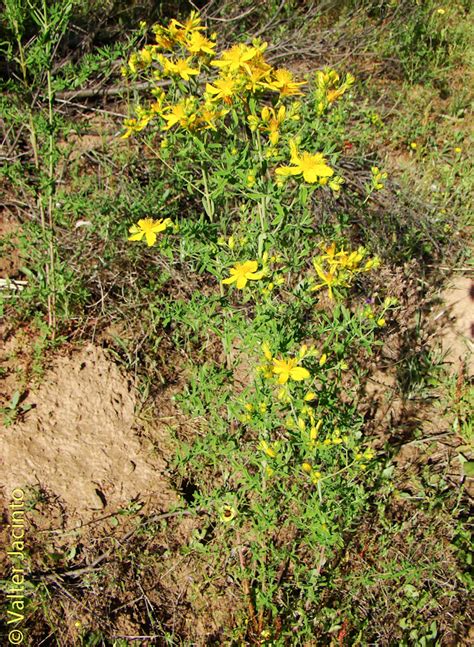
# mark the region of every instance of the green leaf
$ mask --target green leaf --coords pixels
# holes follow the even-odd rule
[[[20,393],[19,391],[15,391],[10,401],[9,407],[13,410],[17,408],[19,401],[20,397]]]
[[[465,476],[472,478],[474,478],[474,461],[467,461],[463,463],[463,469]]]

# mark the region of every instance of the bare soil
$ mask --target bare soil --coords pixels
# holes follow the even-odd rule
[[[455,279],[443,293],[443,305],[440,312],[435,316],[441,320],[443,327],[441,340],[446,362],[450,364],[454,371],[458,370],[460,363],[464,365],[468,376],[474,376],[474,280],[465,275]]]
[[[31,406],[24,419],[3,430],[0,439],[0,450],[3,466],[2,486],[7,496],[17,486],[58,496],[66,513],[66,525],[77,526],[96,515],[126,506],[132,501],[152,502],[154,508],[168,509],[169,505],[176,502],[175,494],[162,474],[166,464],[163,459],[140,439],[135,419],[136,398],[132,386],[116,365],[107,358],[102,349],[88,345],[67,357],[59,357],[45,374],[40,387],[31,390],[25,402]]]

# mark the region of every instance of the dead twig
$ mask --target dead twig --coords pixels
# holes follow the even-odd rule
[[[63,99],[56,97],[55,101],[65,105],[68,105],[80,108],[86,111],[90,111],[99,113],[118,117],[122,118],[126,118],[127,116],[126,114],[120,113],[113,111],[97,108],[86,105],[66,99]]]
[[[166,87],[170,85],[171,81],[165,80],[164,81],[152,82],[143,82],[127,85],[122,84],[122,85],[105,88],[102,85],[90,88],[66,91],[56,93],[55,100],[68,100],[80,98],[87,98],[111,96],[117,96],[129,91],[138,91],[147,89],[153,87]]]
[[[103,562],[111,556],[117,548],[113,545],[111,548],[100,555],[90,564],[84,567],[71,569],[66,571],[58,571],[41,576],[38,578],[48,581],[54,581],[58,578],[70,577],[71,578],[76,578],[93,571]],[[192,512],[187,510],[176,510],[178,511],[164,513],[155,515],[146,520],[144,524],[137,526],[127,533],[120,539],[121,543],[125,543],[131,539],[140,528],[160,520],[181,514],[188,515],[192,514]]]

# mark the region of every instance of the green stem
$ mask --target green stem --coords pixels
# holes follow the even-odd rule
[[[143,142],[146,147],[155,155],[158,160],[168,168],[171,172],[182,180],[191,187],[197,192],[204,196],[205,196],[205,192],[202,191],[197,185],[193,183],[187,178],[178,172],[164,159],[162,158],[157,150],[144,140]]]
[[[204,193],[203,202],[204,208],[211,222],[213,222],[214,210],[215,212],[213,200],[210,195],[208,183],[208,179],[206,170],[202,167],[201,169],[202,173],[204,188]]]
[[[55,189],[55,183],[54,176],[55,172],[54,159],[54,137],[53,133],[54,123],[53,102],[54,98],[53,94],[51,70],[48,67],[47,74],[48,108],[48,123],[49,127],[48,144],[48,206],[47,204],[49,233],[48,240],[49,266],[50,272],[50,288],[48,296],[48,301],[49,323],[52,329],[52,337],[55,338],[56,322],[56,293],[55,270],[54,235],[54,220],[53,201]]]

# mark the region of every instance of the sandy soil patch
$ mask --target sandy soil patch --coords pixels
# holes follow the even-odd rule
[[[446,357],[446,362],[452,365],[454,370],[458,370],[460,363],[464,363],[467,374],[471,376],[474,375],[474,280],[466,276],[462,276],[453,281],[451,285],[443,294],[443,308],[437,316],[443,321],[442,347]]]
[[[164,460],[151,445],[147,446],[139,436],[135,418],[136,399],[133,388],[114,363],[109,360],[102,349],[89,345],[69,357],[60,357],[45,374],[40,386],[29,394],[25,402],[33,407],[20,421],[2,431],[0,438],[0,453],[3,462],[1,484],[4,488],[6,497],[14,487],[30,487],[58,497],[67,513],[68,524],[79,525],[98,512],[110,512],[135,500],[151,502],[156,509],[165,509],[177,498],[163,474],[166,465]]]

